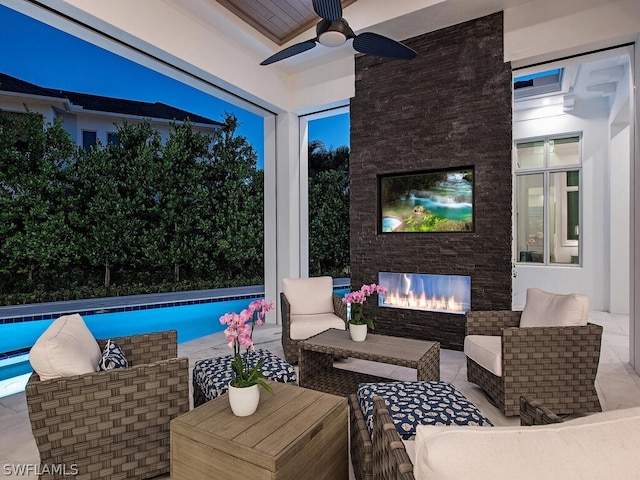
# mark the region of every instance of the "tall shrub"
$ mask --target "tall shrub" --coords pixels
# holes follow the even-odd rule
[[[349,149],[346,145],[328,151],[322,141],[315,140],[309,143],[309,271],[312,276],[326,275],[337,276],[349,276]]]
[[[205,166],[210,160],[211,137],[194,131],[191,122],[180,124],[173,124],[173,130],[164,147],[158,181],[158,206],[162,220],[162,252],[157,252],[173,265],[173,280],[180,283],[182,267],[187,266],[193,269],[204,264],[204,254],[208,249],[206,232],[203,228],[201,215],[204,187],[203,183]]]
[[[78,213],[75,228],[82,238],[83,254],[90,265],[103,269],[104,287],[110,287],[113,268],[136,270],[151,268],[158,255],[156,246],[160,237],[158,211],[156,207],[157,175],[161,146],[160,136],[149,121],[137,124],[124,123],[116,129],[120,144],[103,147],[99,145],[81,154],[74,165],[74,200]]]
[[[201,274],[214,276],[217,282],[228,282],[232,284],[241,284],[243,279],[252,279],[252,283],[263,282],[264,260],[263,262],[264,222],[263,206],[264,198],[263,172],[256,168],[257,156],[254,150],[245,137],[237,135],[238,120],[235,116],[227,113],[224,118],[223,127],[215,134],[210,160],[204,164],[202,207],[200,211],[203,227],[207,229],[207,237],[210,244],[210,257],[199,267],[205,269]]]
[[[58,121],[45,125],[41,115],[28,110],[23,114],[0,113],[0,250],[1,254],[0,271],[10,277],[15,275],[31,284],[38,276],[41,280],[53,278],[77,259],[77,251],[67,217],[68,205],[68,186],[64,167],[76,148]]]
[[[131,294],[189,288],[209,288],[261,283],[263,278],[263,173],[256,168],[256,153],[245,138],[237,134],[238,121],[234,115],[226,114],[222,128],[211,137],[195,132],[191,123],[175,124],[164,146],[158,132],[149,121],[134,124],[125,122],[117,127],[118,144],[97,145],[87,151],[76,146],[58,122],[45,126],[41,116],[30,112],[23,115],[15,115],[0,111],[0,287],[6,301],[34,301],[120,294]]]

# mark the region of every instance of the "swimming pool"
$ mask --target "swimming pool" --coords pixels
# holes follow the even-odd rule
[[[229,311],[240,311],[248,306],[256,298],[248,298],[239,300],[227,300],[217,302],[120,312],[87,314],[82,317],[95,338],[102,339],[175,329],[178,333],[178,342],[181,343],[224,330],[224,326],[219,321],[219,317]],[[55,319],[49,319],[0,325],[0,352],[17,351],[29,348]],[[15,358],[9,358],[0,362],[0,380],[4,380],[33,371],[32,370],[26,353]]]
[[[239,311],[247,307],[256,298],[247,298],[239,300],[226,300],[217,302],[118,312],[82,314],[82,317],[95,338],[99,339],[174,329],[178,331],[178,342],[180,343],[213,333],[224,330],[223,326],[219,322],[219,317],[228,311]],[[0,352],[14,351],[31,347],[43,332],[53,323],[54,319],[38,320],[0,325]]]
[[[164,306],[156,308],[152,305],[132,307],[126,311],[112,311],[87,313],[83,312],[82,317],[95,338],[101,339],[174,329],[178,331],[178,344],[211,334],[224,331],[224,327],[219,321],[219,317],[225,313],[233,311],[238,312],[248,307],[249,303],[259,298],[264,298],[264,294],[254,294],[239,298],[218,298],[195,304],[181,304],[174,306]],[[32,369],[28,359],[28,350],[55,319],[55,318],[44,320],[18,321],[0,324],[0,381],[31,373]],[[333,289],[336,294],[343,295],[350,289],[343,287]]]

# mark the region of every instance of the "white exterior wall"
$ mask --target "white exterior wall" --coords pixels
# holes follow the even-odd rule
[[[25,113],[25,104],[28,104],[30,110],[40,114],[43,116],[45,123],[53,123],[55,116],[51,101],[35,100],[30,97],[19,97],[6,95],[0,92],[0,109],[11,112]],[[59,106],[62,106],[61,101]]]
[[[103,145],[107,145],[107,134],[117,131],[115,124],[121,125],[124,118],[131,124],[141,123],[143,119],[138,117],[123,117],[122,115],[105,112],[97,112],[89,113],[64,111],[63,100],[54,99],[50,100],[40,97],[0,94],[0,109],[6,111],[24,113],[26,104],[31,111],[42,114],[45,124],[50,124],[57,118],[61,120],[65,129],[75,143],[82,146],[82,130],[95,131],[98,139]],[[151,123],[159,131],[163,144],[168,139],[172,129],[170,120],[153,119]],[[215,126],[204,126],[200,124],[194,124],[194,131],[210,135],[215,130]]]
[[[610,298],[609,309],[611,313],[628,315],[630,311],[630,277],[631,199],[631,160],[633,156],[633,149],[632,145],[633,135],[630,100],[633,96],[633,90],[631,82],[631,75],[625,75],[618,85],[615,101],[611,108],[609,141],[610,151],[609,191],[610,245]],[[632,55],[630,66],[634,63]]]
[[[604,251],[608,252],[609,236],[609,227],[604,205],[609,189],[608,181],[609,161],[607,144],[608,120],[608,108],[603,99],[594,109],[549,117],[514,122],[513,136],[515,140],[548,135],[582,133],[582,219],[581,227],[582,235],[580,239],[582,256],[581,266],[565,265],[557,265],[517,264],[514,270],[516,275],[513,281],[513,308],[519,310],[523,309],[526,298],[526,288],[533,287],[558,293],[582,293],[589,296],[591,310],[604,310],[608,308],[609,278],[608,255],[603,255]]]
[[[107,145],[107,134],[116,132],[118,128],[113,124],[122,125],[124,118],[130,124],[135,124],[142,123],[143,119],[136,117],[123,117],[120,115],[100,114],[77,114],[73,115],[65,115],[64,123],[66,130],[66,125],[70,125],[70,129],[67,130],[72,137],[77,139],[77,144],[82,145],[82,131],[96,131],[98,140],[103,145]],[[156,129],[160,135],[163,143],[165,143],[169,137],[172,130],[171,124],[169,120],[161,120],[155,119],[150,122]],[[215,128],[213,125],[207,129],[200,126],[194,126],[194,131],[197,132],[211,135]],[[76,120],[75,125],[71,122],[74,116]]]
[[[629,284],[630,266],[629,258],[630,246],[630,163],[631,153],[630,149],[631,135],[631,129],[628,124],[621,131],[611,133],[610,146],[609,186],[610,198],[609,233],[610,237],[609,246],[609,263],[610,298],[608,310],[612,313],[628,315],[630,306]]]

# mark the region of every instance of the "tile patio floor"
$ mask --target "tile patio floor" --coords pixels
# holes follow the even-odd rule
[[[612,410],[640,405],[640,378],[631,368],[628,362],[628,338],[629,332],[628,315],[614,315],[602,312],[591,312],[590,321],[604,326],[602,351],[596,384],[603,410]],[[1,478],[13,478],[4,475],[4,464],[29,464],[38,463],[38,452],[31,433],[24,392],[0,399],[0,465],[2,469]],[[506,418],[488,402],[480,388],[466,381],[466,362],[463,352],[441,349],[441,379],[452,383],[496,425],[509,425],[518,424],[518,417]],[[222,334],[217,333],[179,345],[179,355],[189,357],[191,367],[197,360],[230,353]],[[364,370],[400,380],[415,380],[415,371],[407,368],[355,360],[341,361],[343,368]],[[254,339],[258,348],[266,348],[282,357],[283,351],[280,342],[280,327],[276,325],[267,325],[254,331]],[[168,475],[157,478],[169,479]],[[36,478],[23,476],[14,478]]]

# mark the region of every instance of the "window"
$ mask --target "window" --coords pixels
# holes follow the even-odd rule
[[[561,68],[550,70],[529,75],[522,76],[514,78],[514,97],[516,99],[555,92],[560,92],[564,70]]]
[[[118,145],[120,144],[119,138],[116,132],[107,132],[107,144]]]
[[[88,151],[93,146],[97,144],[97,132],[93,131],[89,131],[83,130],[82,133],[82,145],[84,149]]]
[[[581,180],[581,139],[579,135],[558,138],[547,138],[516,142],[516,223],[517,261],[527,263],[580,265],[580,234],[581,200],[580,190]]]

